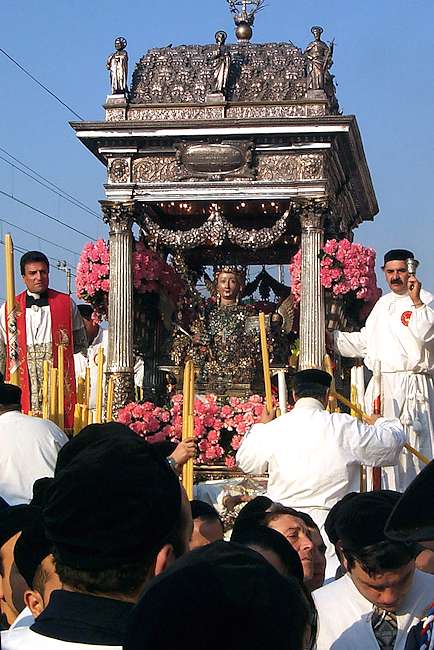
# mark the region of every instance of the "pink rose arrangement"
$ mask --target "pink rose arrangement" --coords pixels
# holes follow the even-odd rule
[[[220,407],[214,395],[210,394],[195,400],[194,409],[194,433],[198,448],[197,464],[208,465],[217,465],[224,464],[230,468],[235,467],[235,454],[240,445],[245,434],[249,429],[262,415],[264,401],[263,397],[256,395],[251,396],[248,400],[242,400],[238,398],[229,398],[226,404]],[[130,426],[133,430],[149,442],[160,442],[167,439],[177,443],[181,440],[182,428],[182,394],[173,395],[170,408],[158,407],[149,402],[143,404],[131,403],[118,413],[118,421]]]
[[[344,296],[349,294],[356,299],[364,302],[374,304],[381,294],[381,290],[377,286],[375,270],[375,262],[376,254],[374,249],[365,247],[357,243],[353,243],[346,239],[340,240],[333,239],[327,241],[321,251],[320,273],[322,286],[330,290],[333,296]],[[292,296],[297,303],[300,299],[301,293],[301,250],[292,258],[289,269],[292,281]]]
[[[108,245],[104,240],[100,239],[95,242],[90,242],[85,245],[79,259],[76,275],[76,292],[78,298],[90,303],[94,308],[94,318],[99,321],[107,316],[108,298],[110,286],[109,250]],[[175,306],[186,289],[185,282],[173,267],[162,259],[159,254],[148,248],[140,241],[134,241],[133,260],[133,284],[135,292],[142,294],[150,292],[158,293],[162,291],[172,300]]]

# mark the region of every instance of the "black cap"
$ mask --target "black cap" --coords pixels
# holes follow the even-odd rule
[[[411,251],[404,249],[392,249],[385,253],[384,258],[384,265],[390,261],[404,261],[408,259],[414,259],[414,255]]]
[[[216,519],[220,520],[219,514],[213,506],[206,502],[199,500],[191,500],[190,503],[192,514],[193,519],[199,518],[210,519]]]
[[[253,550],[231,543],[220,541],[191,552],[176,562],[163,573],[150,582],[133,613],[124,645],[124,650],[142,650],[148,648],[159,650],[193,648],[197,650],[238,650],[243,647],[252,650],[261,650],[268,648],[302,647],[303,637],[310,618],[310,609],[297,581],[280,575],[265,559]],[[220,621],[223,626],[218,632],[212,629],[212,621]],[[170,610],[170,625],[167,617]]]
[[[384,530],[385,524],[401,495],[399,492],[388,490],[381,490],[358,494],[341,505],[335,527],[337,538],[341,541],[343,550],[354,551],[386,541]]]
[[[124,424],[114,422],[99,424],[92,424],[85,427],[75,436],[66,443],[59,451],[56,463],[55,472],[55,476],[80,454],[92,446],[104,445],[106,441],[111,439],[130,438],[140,439],[134,431]]]
[[[240,511],[234,523],[231,536],[231,541],[238,542],[237,536],[247,529],[263,524],[266,511],[273,505],[273,501],[267,497],[263,496],[258,496],[247,503]]]
[[[434,539],[434,461],[430,462],[412,482],[398,501],[385,525],[385,533],[391,540],[402,542],[420,542]]]
[[[317,369],[308,369],[297,372],[293,375],[292,380],[293,387],[296,392],[299,392],[303,388],[314,385],[321,386],[325,388],[329,388],[331,384],[332,378],[330,374],[324,371]]]
[[[33,587],[34,578],[39,565],[51,552],[52,546],[46,536],[41,511],[40,518],[24,528],[14,547],[14,557],[15,563],[19,571],[26,581],[29,587]]]
[[[21,395],[22,391],[19,387],[9,383],[0,383],[0,404],[5,405],[21,405]]]
[[[0,547],[12,537],[41,518],[41,508],[45,502],[48,486],[53,479],[49,478],[40,478],[33,485],[33,490],[32,499],[29,504],[22,504],[11,506],[1,498],[0,507]]]
[[[44,514],[47,536],[55,548],[56,554],[66,566],[78,569],[101,569],[118,567],[120,563],[145,562],[161,548],[167,538],[178,527],[181,510],[181,492],[179,480],[166,461],[153,450],[150,444],[136,436],[105,439],[80,453],[61,471],[57,474],[50,488]]]
[[[331,508],[326,518],[324,526],[327,535],[330,541],[335,546],[339,538],[336,529],[337,523],[339,519],[339,514],[344,504],[359,494],[356,492],[351,492],[347,494],[338,502]]]

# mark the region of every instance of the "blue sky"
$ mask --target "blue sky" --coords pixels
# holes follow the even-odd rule
[[[434,3],[430,0],[306,0],[297,3],[286,0],[269,0],[266,9],[257,16],[253,40],[259,42],[291,40],[302,48],[311,40],[310,27],[316,24],[324,26],[324,40],[336,39],[334,71],[338,96],[344,114],[356,114],[381,211],[373,223],[363,224],[356,232],[356,240],[374,247],[381,258],[385,249],[404,246],[412,249],[421,261],[420,276],[426,288],[434,290],[433,218],[434,208],[434,142],[433,115],[434,101],[433,46]],[[189,43],[211,43],[216,29],[225,29],[234,41],[232,20],[224,0],[171,0],[152,3],[135,0],[2,0],[2,38],[0,46],[87,120],[103,120],[102,105],[109,90],[105,59],[112,51],[115,36],[127,37],[131,73],[135,62],[151,47]],[[77,119],[31,81],[0,53],[1,105],[0,146],[97,212],[99,199],[103,198],[104,167],[79,142],[67,121]],[[89,237],[106,236],[106,226],[94,216],[81,210],[31,181],[2,160],[5,154],[0,150],[0,189],[81,230],[85,235],[77,234],[0,194],[0,233],[11,232],[16,245],[24,249],[40,248],[55,260],[66,260],[75,268],[78,253]],[[65,289],[65,274],[52,269],[51,286]],[[2,223],[1,218],[33,233],[27,234]],[[42,241],[46,239],[66,247],[68,251]],[[6,295],[1,272],[0,297]],[[3,266],[3,246],[0,262]]]

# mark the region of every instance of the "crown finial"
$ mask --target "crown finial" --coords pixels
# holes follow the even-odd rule
[[[228,4],[236,25],[235,33],[239,42],[249,42],[253,34],[253,26],[256,14],[265,7],[265,0],[226,0]]]

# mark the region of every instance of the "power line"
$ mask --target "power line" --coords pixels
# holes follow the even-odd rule
[[[2,217],[0,217],[0,221],[14,228],[32,236],[40,240],[71,253],[78,256],[81,254],[55,242],[53,242],[45,238],[39,236],[34,233],[12,223],[8,221]]]
[[[27,250],[20,247],[14,244],[14,250],[16,250],[22,253],[24,253],[28,252]],[[47,258],[51,261],[56,264],[60,261],[57,259],[46,255]],[[2,240],[0,240],[0,244],[5,247],[5,242]],[[76,278],[76,274],[71,271],[71,275]],[[56,270],[60,270],[57,267],[56,268]]]
[[[0,194],[1,194],[42,215],[83,236],[90,239],[93,239],[93,237],[83,232],[55,217],[27,203],[7,192],[0,190]]]
[[[35,77],[4,50],[5,49],[0,48],[0,52],[1,52],[22,71],[54,98],[72,113],[81,121],[84,119],[75,111],[58,97],[55,93],[50,90],[41,82]]]
[[[14,160],[37,176],[43,179],[44,183],[33,176],[2,156],[0,156],[0,160],[2,160],[16,170],[30,178],[58,196],[69,202],[77,207],[94,216],[99,220],[103,221],[102,217],[97,213],[77,199],[63,190],[52,182],[42,176],[37,172],[17,159],[1,147],[0,146],[0,151],[2,151]],[[45,183],[49,183],[52,187],[51,187]]]

